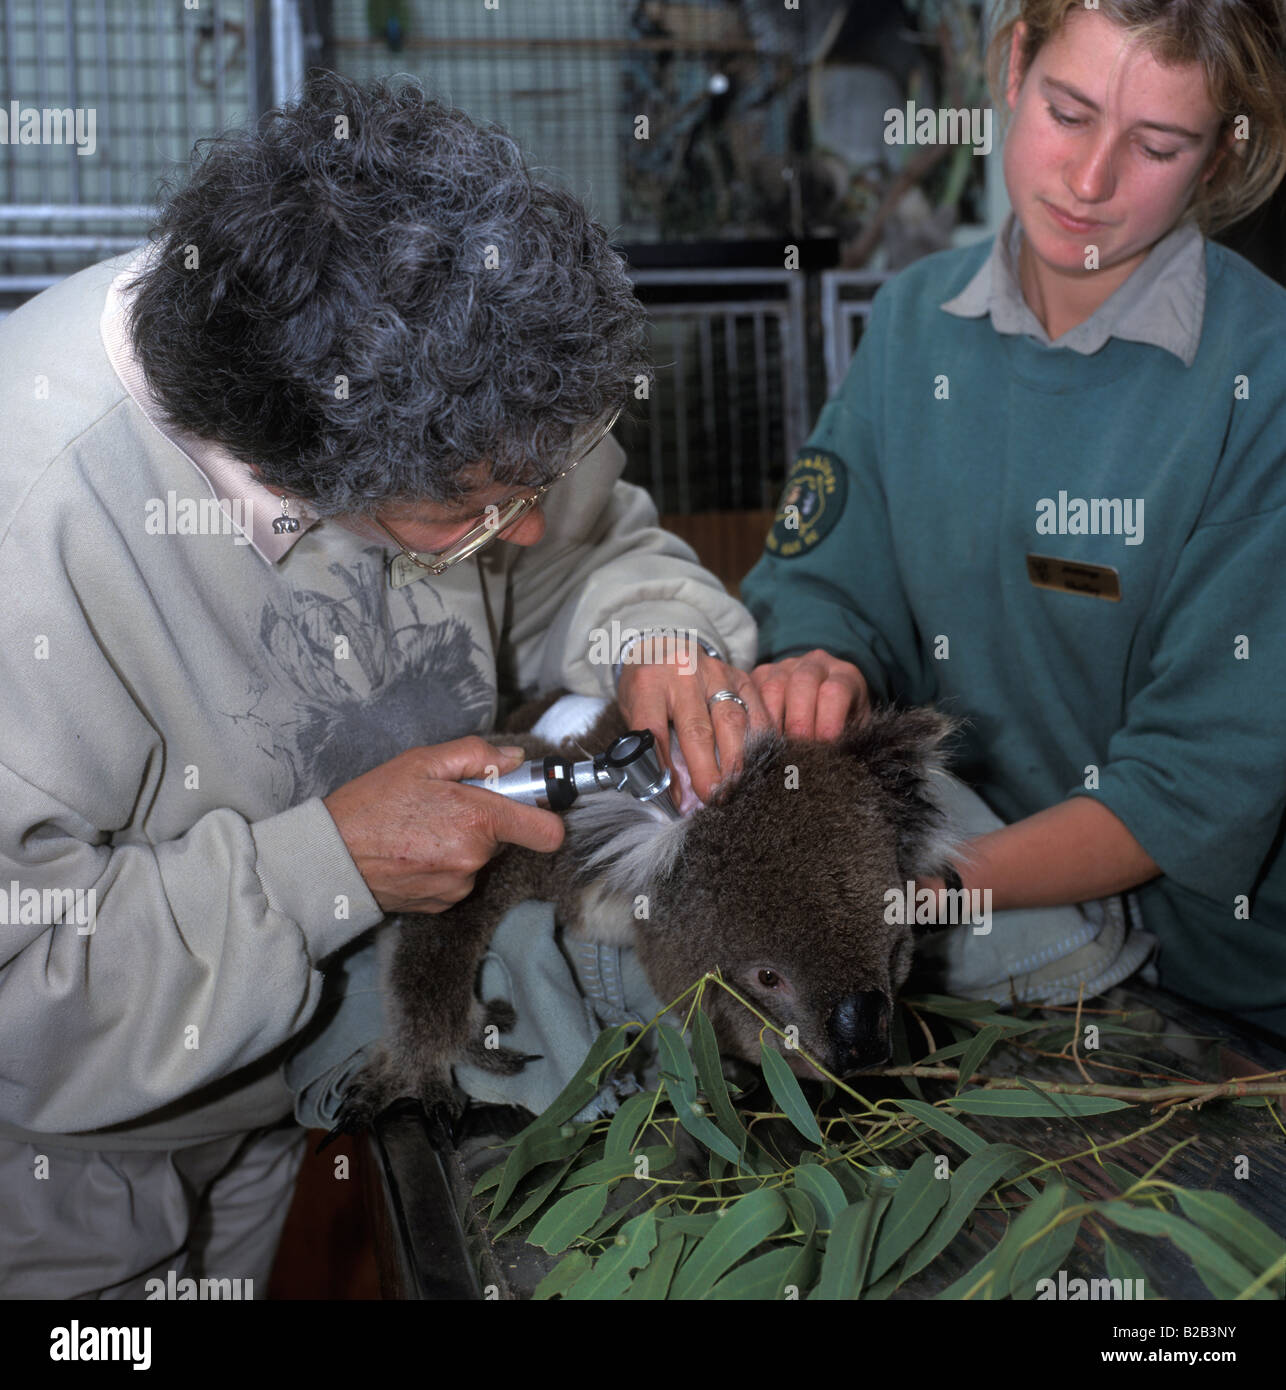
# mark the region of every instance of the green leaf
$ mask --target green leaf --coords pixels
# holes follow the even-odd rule
[[[1008,1297],[1012,1275],[1022,1252],[1019,1248],[1058,1215],[1071,1192],[1066,1184],[1054,1176],[1046,1184],[1040,1195],[1011,1220],[998,1247],[998,1257],[993,1269],[993,1280],[984,1293],[989,1300],[999,1300]]]
[[[523,1177],[541,1164],[574,1156],[591,1138],[593,1130],[591,1125],[579,1125],[567,1136],[558,1128],[525,1131],[504,1164],[497,1192],[490,1211],[491,1218],[496,1219],[504,1209]]]
[[[986,1274],[993,1268],[999,1253],[999,1245],[995,1245],[970,1269],[945,1289],[934,1295],[935,1301],[958,1301],[963,1299],[965,1294]]]
[[[899,1005],[894,1008],[891,1029],[891,1038],[893,1050],[893,1062],[895,1066],[904,1067],[912,1065],[912,1061],[907,1030],[908,1011]],[[901,1079],[913,1096],[923,1100],[923,1091],[918,1078],[907,1076]]]
[[[824,1142],[815,1116],[805,1099],[797,1080],[785,1059],[764,1040],[761,1044],[761,1067],[770,1090],[779,1107],[804,1138],[819,1146]]]
[[[623,1298],[630,1300],[665,1300],[676,1268],[691,1241],[669,1220],[658,1222],[658,1242],[648,1263],[634,1278]]]
[[[737,1200],[728,1208],[710,1233],[704,1237],[676,1276],[671,1296],[675,1299],[699,1299],[704,1297],[723,1273],[780,1227],[787,1219],[788,1209],[780,1193],[774,1189],[763,1188]]]
[[[775,1300],[781,1298],[799,1252],[794,1243],[751,1259],[722,1277],[713,1287],[707,1297],[712,1300]]]
[[[612,1118],[607,1134],[605,1145],[605,1157],[612,1158],[632,1152],[638,1137],[641,1126],[657,1101],[656,1092],[642,1092],[631,1095],[624,1100]]]
[[[513,1214],[492,1236],[492,1240],[497,1240],[521,1224],[541,1207],[566,1176],[575,1160],[574,1156],[558,1167],[525,1198]]]
[[[558,1128],[577,1114],[596,1097],[605,1082],[599,1074],[613,1057],[624,1049],[625,1036],[638,1025],[623,1024],[603,1030],[595,1040],[577,1071],[558,1096],[528,1127],[515,1137],[515,1142],[520,1142],[528,1136],[552,1128]]]
[[[1230,1196],[1216,1192],[1178,1189],[1175,1195],[1182,1210],[1197,1226],[1211,1234],[1246,1262],[1256,1275],[1269,1268],[1286,1253],[1286,1242]]]
[[[629,1214],[634,1202],[626,1202],[609,1209],[583,1233],[583,1238],[586,1243],[599,1242],[606,1233],[613,1227],[624,1220]]]
[[[1020,1254],[1010,1279],[1010,1299],[1015,1300],[1027,1300],[1035,1297],[1037,1281],[1051,1275],[1063,1266],[1075,1243],[1084,1217],[1060,1224]]]
[[[878,1281],[924,1233],[948,1198],[951,1180],[934,1178],[935,1158],[926,1152],[918,1157],[904,1178],[885,1217],[875,1251],[870,1273],[871,1281]]]
[[[712,1024],[704,1011],[698,1008],[695,1016],[693,1032],[693,1051],[699,1083],[711,1106],[715,1124],[740,1150],[744,1149],[748,1137],[741,1120],[731,1102],[722,1069],[718,1044]]]
[[[715,1210],[699,1213],[683,1213],[670,1218],[670,1224],[686,1235],[698,1238],[702,1238],[710,1232],[721,1218]]]
[[[978,1153],[987,1147],[987,1142],[967,1128],[963,1123],[933,1105],[923,1102],[895,1098],[893,1103],[954,1143],[968,1154]]]
[[[997,1115],[1013,1118],[1034,1117],[1060,1117],[1094,1115],[1129,1108],[1130,1103],[1114,1098],[1060,1093],[1035,1095],[1025,1091],[1007,1090],[990,1090],[977,1088],[952,1098],[950,1103],[953,1108],[970,1114]]]
[[[891,1199],[891,1193],[882,1192],[844,1208],[836,1217],[828,1239],[818,1282],[809,1297],[814,1300],[851,1300],[857,1298],[863,1283],[880,1220]]]
[[[1146,1207],[1134,1207],[1122,1200],[1098,1204],[1098,1208],[1106,1218],[1116,1224],[1143,1234],[1167,1237],[1188,1256],[1202,1281],[1217,1299],[1232,1299],[1253,1282],[1256,1275],[1234,1258],[1230,1252],[1201,1229],[1173,1213]],[[1263,1288],[1256,1297],[1272,1296],[1271,1290]]]
[[[926,1233],[911,1248],[906,1257],[900,1282],[904,1281],[923,1268],[949,1244],[983,1196],[1008,1175],[1030,1163],[1030,1155],[1008,1144],[995,1144],[975,1153],[959,1168],[950,1180],[950,1194],[947,1202]]]
[[[614,1300],[620,1298],[629,1286],[632,1272],[648,1263],[657,1242],[657,1223],[653,1213],[646,1212],[628,1221],[614,1243],[595,1262],[592,1273],[581,1278],[567,1296],[571,1300]]]
[[[608,1194],[606,1186],[583,1188],[563,1197],[550,1208],[537,1224],[528,1238],[529,1243],[542,1247],[550,1253],[557,1253],[586,1231],[603,1214]]]
[[[960,1074],[956,1090],[958,1094],[977,1071],[994,1046],[1004,1038],[1004,1031],[997,1026],[991,1025],[981,1029],[964,1050],[959,1070]]]
[[[827,1228],[833,1227],[835,1216],[849,1204],[843,1188],[833,1173],[818,1163],[802,1164],[794,1172],[795,1187],[806,1194],[811,1200],[815,1209],[818,1223]]]
[[[587,1253],[579,1250],[570,1253],[553,1268],[538,1284],[532,1295],[533,1300],[547,1300],[564,1293],[588,1270],[590,1263]]]
[[[1138,1175],[1111,1161],[1104,1159],[1103,1166],[1115,1184],[1119,1192],[1123,1194],[1139,1180]]]
[[[1104,1233],[1105,1266],[1108,1279],[1119,1281],[1123,1286],[1133,1288],[1142,1288],[1146,1298],[1147,1278],[1145,1271],[1132,1254],[1123,1247],[1117,1245]]]
[[[635,1164],[640,1157],[646,1158],[649,1172],[661,1171],[673,1164],[677,1156],[673,1145],[661,1144],[630,1154],[613,1158],[604,1158],[578,1169],[564,1185],[569,1189],[590,1184],[605,1183],[611,1186],[623,1179],[635,1177]]]
[[[862,1170],[846,1162],[835,1162],[829,1170],[839,1183],[845,1193],[845,1204],[860,1201],[871,1193],[871,1184]]]
[[[662,1059],[662,1080],[676,1115],[684,1129],[705,1146],[735,1164],[740,1156],[740,1148],[711,1122],[702,1111],[697,1098],[696,1081],[691,1059],[677,1030],[664,1024],[657,1028],[658,1043]]]

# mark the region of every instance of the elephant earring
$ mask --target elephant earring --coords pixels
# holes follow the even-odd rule
[[[275,534],[298,532],[300,525],[299,519],[289,515],[289,499],[283,496],[281,500],[282,510],[282,515],[273,520],[273,530]]]

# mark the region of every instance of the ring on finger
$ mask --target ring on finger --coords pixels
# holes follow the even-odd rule
[[[707,704],[711,706],[718,702],[729,700],[734,701],[740,705],[747,714],[749,712],[747,702],[731,690],[724,689],[716,692],[707,698]]]

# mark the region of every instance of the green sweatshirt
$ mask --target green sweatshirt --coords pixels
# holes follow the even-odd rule
[[[1281,848],[1286,779],[1286,292],[1228,249],[1206,242],[1203,278],[1159,274],[1145,262],[1098,314],[1119,328],[1090,351],[1070,351],[995,315],[960,316],[959,305],[993,259],[987,245],[934,254],[882,286],[849,373],[796,461],[764,555],[741,588],[760,629],[761,660],[822,648],[857,664],[876,698],[936,703],[968,720],[955,768],[1008,823],[1077,795],[1092,796],[1117,814],[1163,873],[1137,892],[1146,926],[1160,937],[1159,977],[1166,988],[1286,1033],[1286,855]],[[1140,285],[1177,322],[1198,291],[1195,320],[1199,346],[1191,363],[1119,327],[1126,297],[1137,319]]]
[[[439,577],[389,588],[383,547],[292,507],[296,531],[277,526],[281,505],[226,451],[163,427],[122,328],[118,258],[83,271],[28,302],[0,325],[0,397],[5,425],[0,470],[0,628],[6,660],[0,738],[0,1136],[60,1135],[59,1143],[107,1149],[177,1147],[267,1125],[291,1113],[293,1098],[280,1075],[284,1052],[320,1005],[324,960],[383,919],[320,797],[405,749],[492,728],[499,691],[565,686],[587,696],[613,693],[612,669],[595,628],[692,627],[744,666],[755,651],[753,622],[681,540],[661,530],[648,495],[619,481],[625,456],[610,438],[546,499],[546,536],[532,548],[500,543]]]

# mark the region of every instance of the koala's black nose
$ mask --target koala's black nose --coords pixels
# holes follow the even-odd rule
[[[835,1058],[841,1073],[864,1067],[879,1065],[889,1060],[892,1050],[889,1029],[889,1004],[886,996],[880,991],[861,991],[844,997],[835,1005],[827,1021],[827,1032],[835,1051]]]

